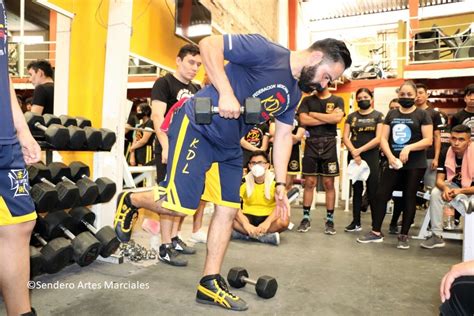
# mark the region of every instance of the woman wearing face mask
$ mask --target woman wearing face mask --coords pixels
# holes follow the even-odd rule
[[[373,94],[368,88],[360,88],[356,93],[356,99],[359,110],[348,115],[345,124],[343,139],[345,146],[349,149],[348,161],[354,160],[359,166],[364,160],[370,168],[370,175],[366,182],[369,204],[372,210],[374,208],[375,196],[378,184],[379,162],[379,145],[381,136],[383,119],[383,114],[373,109]],[[353,193],[353,220],[345,229],[346,232],[360,231],[361,227],[360,217],[363,191],[363,181],[356,181],[352,183]]]
[[[150,130],[150,132],[136,131],[135,138],[131,147],[130,148],[130,165],[134,166],[139,165],[145,165],[153,159],[153,149],[154,135],[153,131],[154,129],[153,122],[150,118],[151,112],[150,106],[146,103],[142,103],[137,106],[137,115],[138,120],[141,120],[141,124],[137,127]]]
[[[255,151],[251,153],[248,165],[250,171],[244,178],[244,182],[240,188],[240,195],[242,202],[242,208],[238,211],[233,224],[233,228],[232,239],[250,240],[254,240],[275,245],[278,245],[280,241],[279,233],[287,229],[289,222],[289,218],[285,221],[275,215],[275,187],[274,174],[268,171],[269,167],[268,158],[265,152],[261,151]]]
[[[433,128],[431,118],[427,112],[416,107],[414,101],[417,91],[415,84],[411,81],[406,81],[400,87],[398,93],[400,108],[388,112],[383,125],[381,143],[381,148],[388,160],[389,167],[382,173],[381,184],[378,188],[373,212],[372,231],[356,240],[361,243],[383,242],[384,235],[380,232],[385,215],[387,204],[397,183],[403,183],[404,188],[403,197],[405,204],[401,231],[399,235],[397,249],[409,249],[408,233],[416,212],[416,194],[418,185],[424,174],[427,165],[426,150],[432,143]]]

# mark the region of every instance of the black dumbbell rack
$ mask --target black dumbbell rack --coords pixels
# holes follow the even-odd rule
[[[41,140],[35,137],[42,151],[45,151],[46,156],[45,161],[46,159],[45,164],[47,165],[52,162],[53,162],[53,151],[64,151],[85,152],[104,152],[108,150],[99,150],[101,149],[94,150],[82,149],[78,150],[66,149],[58,149],[44,140]]]

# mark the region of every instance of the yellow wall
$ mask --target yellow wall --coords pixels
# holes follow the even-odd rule
[[[109,1],[105,0],[99,8],[101,0],[74,1],[72,0],[51,0],[49,1],[75,14],[72,21],[71,32],[71,38],[69,86],[69,96],[68,100],[69,110],[69,115],[78,116],[83,116],[92,120],[92,125],[100,128],[102,120],[102,110],[106,44],[107,32],[106,27],[108,19],[108,7]],[[78,152],[63,152],[62,154],[66,162],[77,160],[82,160],[91,167],[93,162],[93,157],[91,153]]]
[[[149,59],[169,68],[176,69],[176,56],[180,48],[188,42],[174,35],[175,24],[174,20],[175,8],[174,1],[154,0],[149,1],[139,0],[135,0],[133,8],[133,20],[132,24],[133,30],[130,47],[130,51],[134,53]],[[201,80],[203,76],[202,68],[196,79]],[[168,2],[169,9],[166,4]]]

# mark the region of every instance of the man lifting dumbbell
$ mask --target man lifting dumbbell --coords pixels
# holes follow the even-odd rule
[[[209,229],[206,260],[203,274],[197,293],[197,300],[234,310],[247,310],[246,302],[229,292],[223,277],[219,274],[231,234],[234,217],[240,206],[239,188],[242,174],[242,153],[239,141],[252,126],[246,124],[241,116],[241,106],[248,97],[261,98],[261,107],[260,121],[267,120],[271,114],[276,118],[273,154],[276,180],[275,197],[276,202],[275,215],[283,220],[288,220],[290,210],[285,190],[286,171],[292,145],[292,126],[296,107],[301,97],[301,91],[310,92],[320,86],[324,86],[341,75],[345,69],[351,65],[350,53],[344,43],[333,39],[319,40],[306,50],[292,52],[267,40],[259,35],[226,35],[207,37],[200,42],[200,50],[207,73],[212,83],[196,93],[196,97],[210,97],[213,106],[218,105],[220,114],[212,117],[211,125],[200,125],[195,122],[195,98],[190,98],[175,112],[168,134],[170,140],[166,180],[152,192],[134,193],[121,193],[118,197],[117,211],[114,223],[119,240],[126,241],[130,238],[133,219],[138,207],[144,207],[158,213],[179,216],[193,213],[199,203],[205,184],[208,194],[202,199],[214,202],[216,207]],[[230,61],[224,67],[224,59]]]
[[[36,315],[30,306],[29,292],[27,286],[30,271],[29,262],[29,243],[31,234],[35,224],[36,215],[33,202],[29,194],[29,185],[28,174],[25,168],[25,163],[29,164],[39,161],[41,153],[41,149],[30,133],[29,129],[17,100],[11,81],[8,76],[8,41],[5,17],[6,13],[4,2],[0,0],[0,32],[3,36],[0,42],[0,116],[1,120],[0,137],[0,150],[1,154],[0,167],[0,197],[4,202],[0,204],[0,260],[1,264],[0,275],[0,291],[6,306],[6,310],[9,315]]]

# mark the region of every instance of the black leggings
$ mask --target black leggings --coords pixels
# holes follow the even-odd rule
[[[370,174],[366,182],[368,202],[372,210],[375,206],[375,201],[377,189],[379,174],[379,154],[377,149],[376,149],[361,154],[361,158],[366,161],[368,165],[370,170]],[[363,193],[363,181],[357,181],[354,183],[352,183],[353,193],[353,220],[355,224],[360,225],[361,220],[360,218],[362,201]],[[349,162],[353,159],[349,152]],[[372,217],[372,221],[374,220],[373,216],[373,212],[371,211]]]
[[[403,198],[405,202],[405,207],[403,216],[401,234],[407,235],[416,212],[416,194],[418,185],[424,174],[426,168],[408,169],[397,170],[386,168],[382,175],[381,184],[378,188],[376,196],[375,206],[373,209],[373,217],[372,230],[376,232],[381,232],[381,228],[386,212],[386,207],[387,203],[391,198],[397,183],[402,183],[404,187],[404,194]]]
[[[440,315],[445,316],[465,316],[474,314],[474,302],[473,298],[474,288],[474,276],[463,276],[456,279],[453,283],[450,291],[451,295],[449,300],[447,300],[439,307]]]

